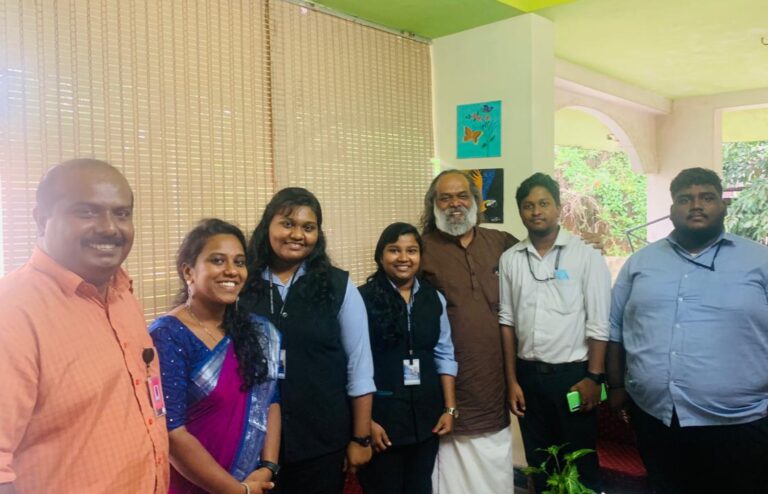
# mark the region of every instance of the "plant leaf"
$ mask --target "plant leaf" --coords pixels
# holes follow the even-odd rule
[[[564,456],[565,460],[569,463],[586,455],[596,451],[592,449],[581,449],[569,453]]]

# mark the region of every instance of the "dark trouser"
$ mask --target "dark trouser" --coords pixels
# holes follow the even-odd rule
[[[587,362],[582,362],[553,365],[517,359],[517,377],[524,394],[526,407],[525,416],[519,420],[527,461],[530,466],[540,466],[549,455],[536,449],[557,445],[567,444],[561,451],[561,461],[563,454],[583,448],[595,449],[597,434],[597,417],[595,409],[587,413],[569,412],[566,395],[570,387],[583,379],[587,368]],[[600,493],[598,454],[594,453],[584,456],[576,461],[580,479],[584,485]],[[534,475],[535,490],[540,493],[547,489],[544,475]],[[550,461],[549,468],[554,467]]]
[[[371,462],[358,473],[358,478],[365,494],[431,494],[432,490],[431,477],[439,444],[439,437],[435,436],[419,443],[402,446],[392,446],[382,453],[375,454]]]
[[[659,420],[633,405],[631,409],[633,422],[637,437],[638,449],[647,469],[649,481],[656,494],[676,493],[732,493],[747,494],[768,492],[768,483],[765,479],[765,473],[768,468],[768,417],[746,424],[715,426],[680,427],[678,419],[674,413],[671,427],[667,427]]]
[[[280,494],[339,494],[343,493],[345,475],[343,471],[344,462],[346,455],[346,448],[339,451],[318,457],[291,463],[285,463],[281,465],[280,477],[273,492]]]

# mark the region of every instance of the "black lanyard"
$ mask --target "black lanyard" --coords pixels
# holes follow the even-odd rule
[[[285,298],[280,309],[280,314],[281,318],[277,320],[274,318],[275,314],[274,305],[274,285],[272,279],[273,274],[269,268],[267,271],[269,282],[270,311],[271,318],[280,330],[282,325],[282,319],[287,318],[288,314],[285,309],[287,304],[287,291],[290,290],[294,282],[298,269],[293,273],[286,288],[286,294]]]
[[[702,267],[709,270],[713,272],[715,271],[715,261],[718,255],[724,239],[722,239],[717,242],[717,247],[714,254],[710,265],[702,264],[691,258],[685,255],[678,246],[674,243],[670,241],[670,245],[671,245],[675,253],[681,258],[688,262],[697,266]]]
[[[408,352],[411,365],[413,361],[413,334],[411,320],[411,312],[413,305],[414,292],[415,286],[415,282],[414,285],[411,289],[409,300],[406,305],[407,321],[408,343]]]
[[[530,273],[534,280],[541,282],[545,282],[556,279],[556,274],[559,269],[560,256],[562,250],[562,246],[556,246],[557,251],[554,272],[553,276],[542,279],[537,278],[532,267],[530,257],[530,253],[526,247],[525,252],[529,268]]]

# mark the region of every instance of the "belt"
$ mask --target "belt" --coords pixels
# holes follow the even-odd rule
[[[547,363],[539,361],[530,361],[517,358],[517,364],[518,368],[524,371],[540,374],[551,374],[573,370],[584,369],[586,370],[588,362],[586,361],[571,362],[554,364]]]

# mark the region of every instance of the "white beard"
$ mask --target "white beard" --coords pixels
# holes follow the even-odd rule
[[[477,203],[473,200],[469,209],[462,206],[440,210],[437,205],[433,205],[433,211],[435,218],[436,227],[441,231],[449,235],[458,237],[463,235],[471,230],[477,224]],[[464,214],[461,218],[454,218],[450,214],[458,210]]]

